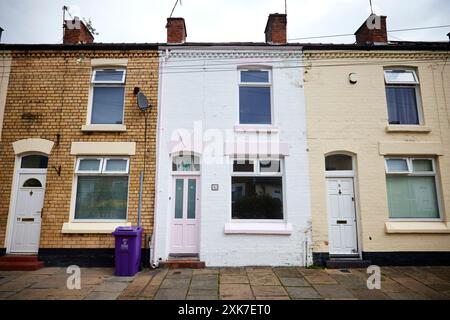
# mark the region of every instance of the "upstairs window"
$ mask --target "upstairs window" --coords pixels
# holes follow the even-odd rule
[[[406,69],[402,70],[398,69],[384,70],[386,89],[386,93],[388,110],[389,124],[394,125],[420,125],[420,99],[419,80],[415,71]]]
[[[238,72],[240,72],[239,91],[239,120],[240,124],[272,124],[271,99],[271,74],[270,70],[251,70],[243,69]]]
[[[126,75],[125,69],[95,69],[93,73],[91,81],[92,87],[92,92],[90,112],[90,124],[123,124],[124,112],[125,79]]]

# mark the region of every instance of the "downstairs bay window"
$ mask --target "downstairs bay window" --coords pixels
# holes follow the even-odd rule
[[[392,219],[418,219],[422,220],[431,219],[440,219],[438,193],[438,185],[436,179],[436,168],[434,159],[416,158],[388,158],[385,160],[389,211],[389,217]]]
[[[74,216],[74,221],[81,221],[85,220],[92,221],[123,221],[127,219],[128,186],[129,180],[129,159],[125,158],[100,158],[81,158],[77,160],[76,171],[76,192]]]
[[[284,220],[283,209],[283,185],[282,162],[278,159],[263,160],[257,159],[251,159],[239,160],[237,159],[233,161],[232,180],[232,220]]]

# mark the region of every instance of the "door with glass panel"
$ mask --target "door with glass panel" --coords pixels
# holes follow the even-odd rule
[[[171,233],[171,254],[197,254],[199,251],[199,201],[200,197],[199,190],[199,177],[195,176],[186,176],[188,177],[175,176],[173,179],[173,185],[174,189],[173,194],[172,224]]]
[[[14,214],[13,218],[11,244],[10,249],[10,253],[37,253],[39,248],[41,224],[44,202],[46,177],[48,158],[42,155],[29,155],[21,158],[20,168],[16,171],[16,177],[18,184],[15,193]]]

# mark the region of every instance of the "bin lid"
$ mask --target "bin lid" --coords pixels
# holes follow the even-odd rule
[[[136,235],[136,236],[140,233],[142,233],[142,227],[134,226],[118,226],[112,234],[115,236],[124,235],[129,235],[127,236]]]

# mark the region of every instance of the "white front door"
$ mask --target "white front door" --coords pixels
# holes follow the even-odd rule
[[[44,202],[46,175],[45,173],[18,173],[18,187],[16,192],[14,210],[12,236],[10,251],[13,253],[38,253],[41,227],[41,216]]]
[[[170,253],[177,254],[197,254],[199,251],[199,203],[200,196],[199,191],[199,177],[195,176],[188,176],[186,177],[174,177],[173,182],[174,191],[173,192],[172,220],[171,233],[171,249]]]
[[[353,178],[327,178],[328,204],[329,228],[329,251],[330,255],[353,255],[358,254],[358,252],[356,218],[355,203]]]

